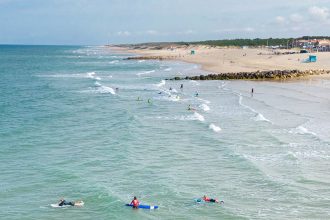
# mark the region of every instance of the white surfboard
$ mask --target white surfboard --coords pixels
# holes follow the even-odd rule
[[[67,205],[59,206],[57,202],[56,204],[51,204],[51,207],[55,208],[59,208],[72,207],[71,205]],[[73,204],[75,205],[73,206],[80,207],[84,206],[84,202],[82,201],[77,201]]]

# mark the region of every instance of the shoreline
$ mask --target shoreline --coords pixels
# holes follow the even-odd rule
[[[143,46],[135,47],[131,45],[107,46],[110,50],[137,55],[125,59],[130,60],[166,60],[179,61],[199,65],[201,70],[210,73],[207,75],[195,74],[195,76],[187,76],[180,79],[209,80],[245,80],[281,80],[312,77],[321,76],[326,77],[330,77],[330,52],[312,53],[318,57],[317,62],[305,62],[310,54],[300,54],[296,49],[288,50],[273,50],[262,48],[249,48],[245,49],[234,47],[223,48],[217,47],[212,47],[201,45],[188,46],[184,45],[169,45],[161,47],[159,43],[159,46]],[[175,77],[171,79],[178,80],[179,77]]]

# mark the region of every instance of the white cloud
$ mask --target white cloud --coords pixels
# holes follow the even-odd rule
[[[234,33],[249,32],[255,32],[255,29],[250,27],[247,27],[243,28],[226,28],[218,30],[215,30],[214,33]]]
[[[131,35],[132,34],[128,31],[120,31],[116,33],[116,35],[121,36],[126,36],[126,37]]]
[[[256,30],[254,28],[249,27],[242,29],[246,32],[254,32]]]
[[[191,35],[196,34],[196,31],[192,30],[187,30],[183,31],[177,32],[177,34],[182,35]]]
[[[275,19],[275,21],[276,23],[281,25],[286,23],[286,19],[282,16],[277,16]]]
[[[328,20],[329,16],[329,9],[325,7],[320,8],[322,7],[312,6],[314,7],[310,7],[308,11],[310,15],[311,15],[313,19],[321,21],[325,21]]]
[[[153,30],[149,30],[145,32],[147,35],[157,35],[160,33],[157,31]]]

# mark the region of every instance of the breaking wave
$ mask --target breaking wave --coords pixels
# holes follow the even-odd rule
[[[212,123],[209,125],[209,128],[215,132],[220,132],[222,129],[218,126],[217,126]]]

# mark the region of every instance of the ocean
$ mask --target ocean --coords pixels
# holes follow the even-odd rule
[[[4,46],[0,47],[0,169],[0,219],[228,219],[330,219],[330,119],[330,78],[315,78],[282,82],[276,81],[171,81],[164,78],[205,73],[197,65],[171,61],[123,60],[130,55],[112,51],[105,47],[85,46]],[[130,201],[136,195],[142,204],[159,205],[159,210],[134,210],[124,205]],[[84,207],[54,208],[49,205],[57,202],[61,197],[69,201],[84,200]],[[225,204],[195,204],[194,199],[204,195],[223,200]]]

